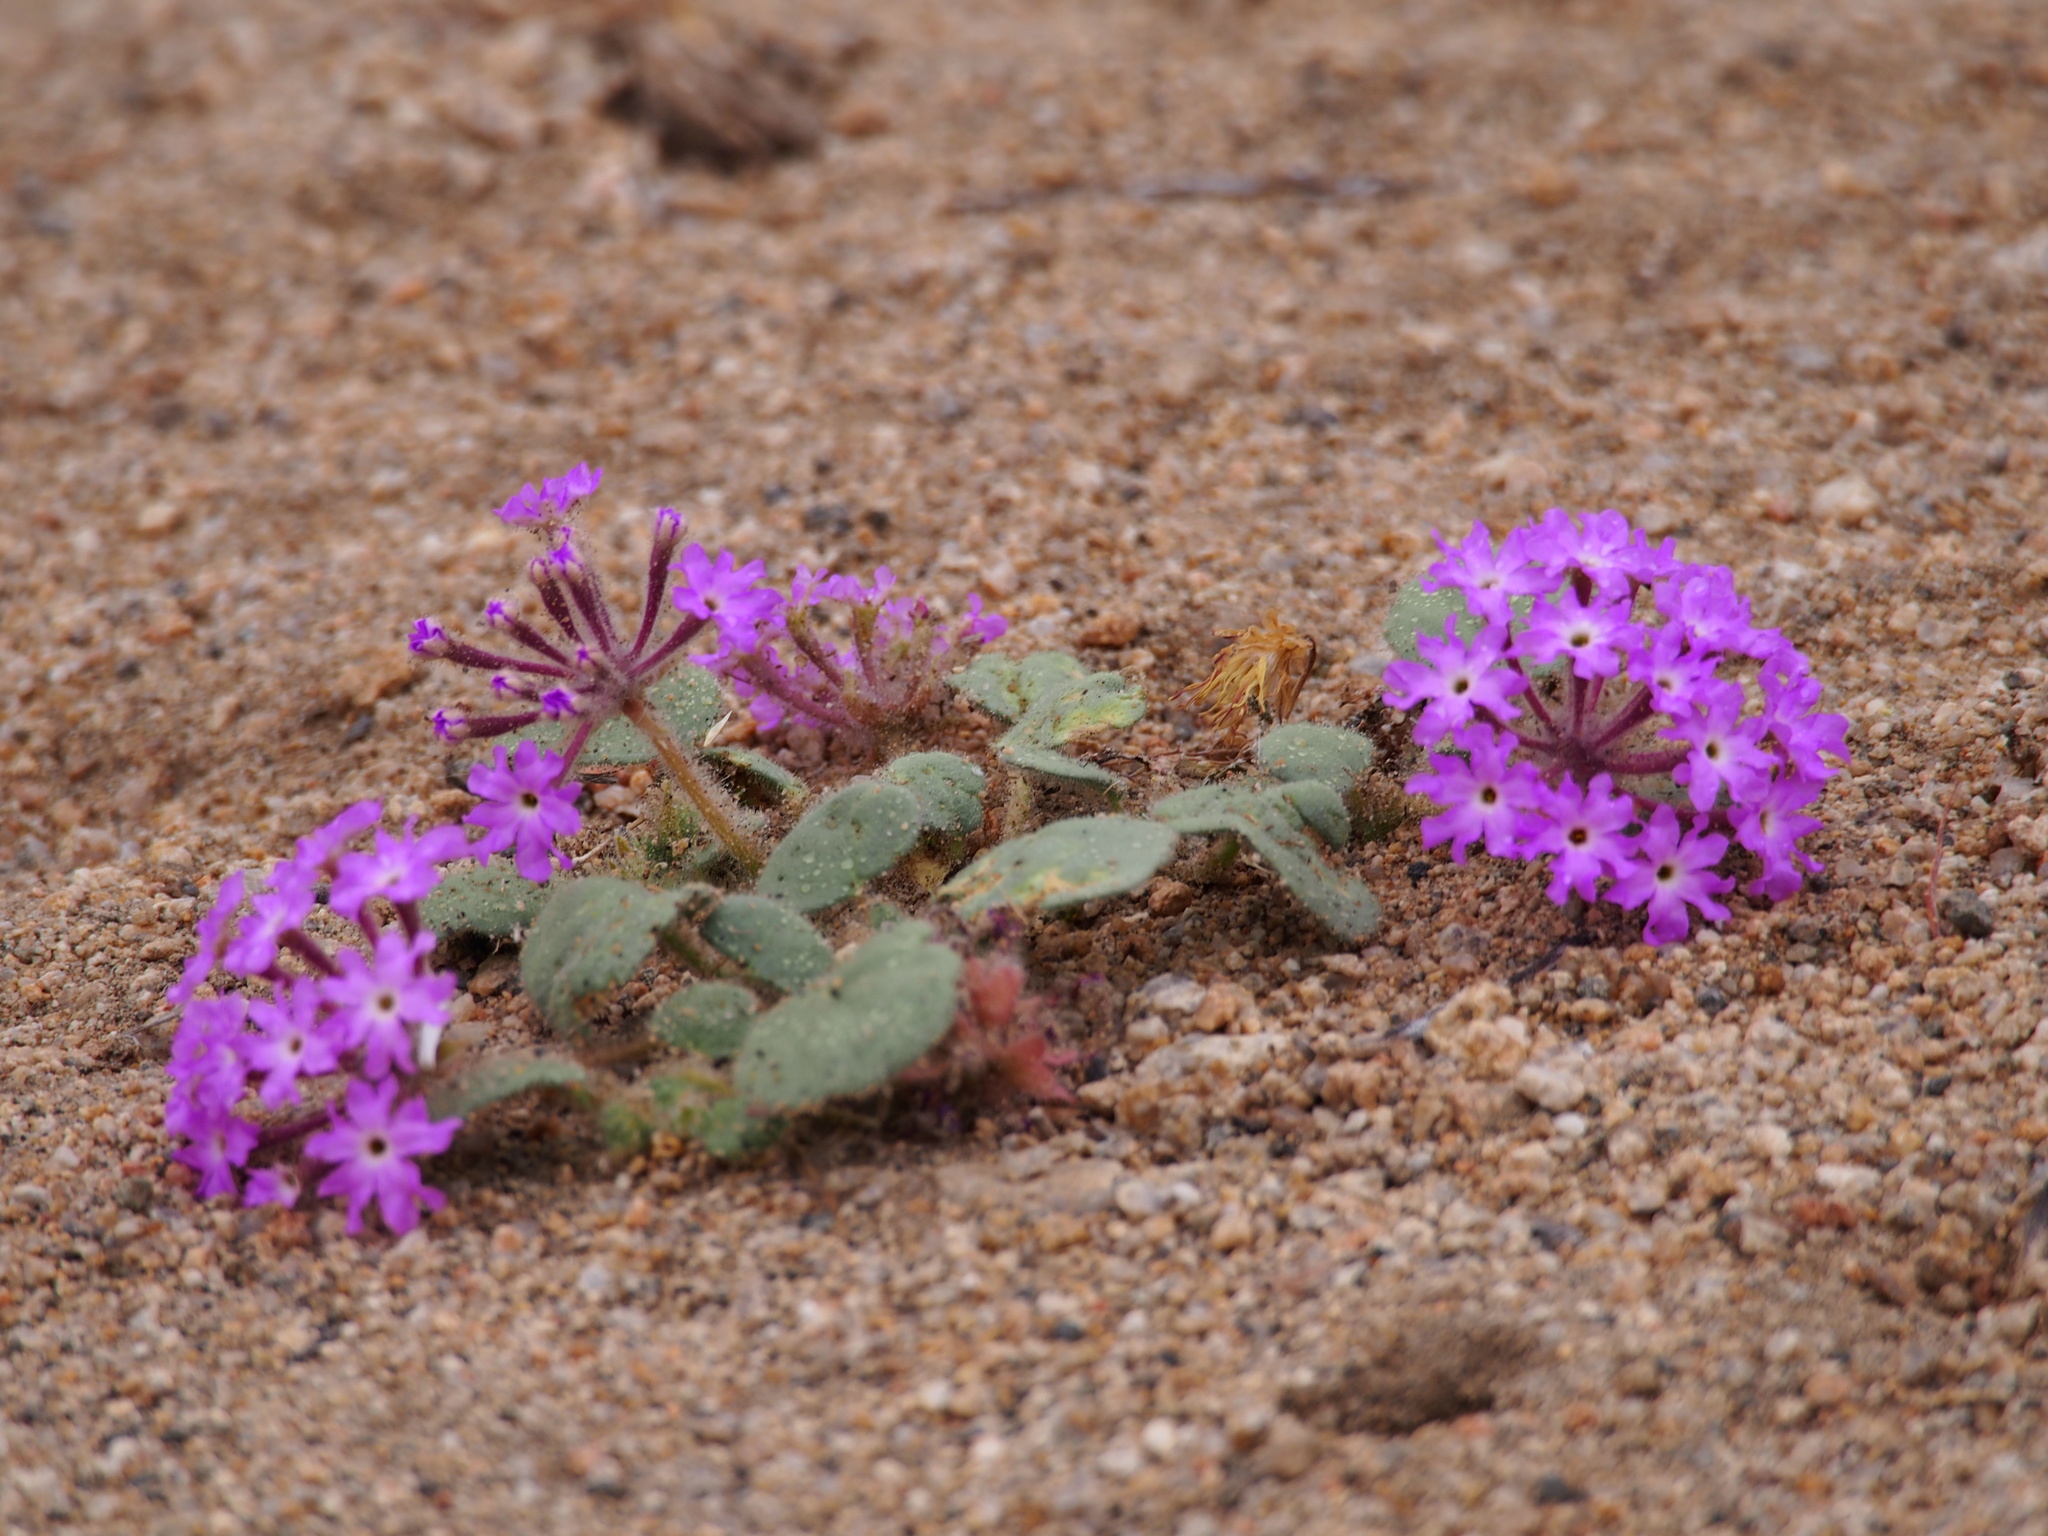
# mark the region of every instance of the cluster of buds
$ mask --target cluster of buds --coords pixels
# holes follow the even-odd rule
[[[1516,529],[1498,547],[1480,525],[1429,570],[1424,587],[1457,591],[1470,618],[1464,635],[1453,615],[1440,637],[1417,636],[1418,661],[1388,665],[1386,698],[1395,708],[1421,707],[1414,738],[1425,749],[1455,744],[1406,786],[1444,808],[1421,824],[1425,847],[1447,842],[1459,863],[1475,843],[1497,857],[1551,858],[1550,900],[1599,898],[1646,911],[1645,940],[1656,945],[1685,938],[1694,910],[1715,921],[1729,915],[1718,899],[1736,883],[1718,870],[1733,839],[1762,866],[1745,890],[1774,901],[1786,898],[1822,867],[1797,845],[1822,823],[1805,813],[1834,771],[1823,756],[1844,757],[1845,718],[1817,710],[1822,688],[1804,656],[1776,630],[1757,628],[1728,568],[1685,563],[1610,511],[1576,520],[1555,509],[1538,526]],[[1660,781],[1684,794],[1659,798]],[[1521,618],[1517,599],[1535,599]]]
[[[887,566],[877,567],[871,584],[798,565],[787,594],[774,593],[772,606],[751,621],[723,626],[717,651],[692,659],[725,677],[763,729],[791,722],[831,729],[868,741],[919,716],[941,693],[941,657],[960,659],[1007,632],[1002,616],[983,611],[979,595],[970,595],[960,618],[943,622],[924,599],[891,596],[896,579]],[[835,626],[827,620],[826,603],[843,606],[843,619]]]
[[[684,522],[672,508],[655,511],[642,609],[630,635],[575,547],[574,513],[602,482],[602,472],[579,464],[569,474],[522,487],[496,514],[508,524],[535,529],[550,547],[529,563],[528,577],[558,638],[552,638],[500,600],[486,605],[483,623],[509,645],[503,652],[456,639],[432,618],[417,619],[408,638],[413,653],[490,674],[490,688],[505,708],[488,716],[437,710],[432,726],[444,740],[499,737],[550,720],[564,723],[560,751],[543,752],[527,741],[509,758],[502,747],[470,776],[473,794],[511,793],[522,811],[519,868],[528,878],[541,879],[564,862],[554,848],[554,833],[575,831],[574,790],[566,782],[593,731],[622,714],[646,735],[719,842],[744,863],[758,868],[760,852],[646,703],[646,693],[708,625],[716,627],[727,646],[748,635],[777,608],[777,596],[761,587],[762,563],[737,564],[729,551],[712,558],[698,543],[680,547]],[[664,637],[660,621],[669,606],[680,616]]]
[[[198,1173],[201,1198],[240,1192],[246,1204],[295,1206],[301,1195],[300,1169],[325,1169],[317,1193],[348,1200],[348,1231],[357,1232],[373,1200],[394,1234],[412,1229],[422,1208],[439,1209],[444,1197],[423,1184],[414,1158],[445,1150],[462,1121],[431,1119],[423,1096],[400,1099],[401,1080],[434,1064],[457,982],[428,964],[436,938],[421,920],[420,903],[441,878],[440,865],[474,851],[459,827],[377,834],[372,848],[352,851],[346,844],[378,825],[382,806],[365,800],[298,842],[294,856],[274,864],[262,889],[252,889],[239,870],[222,881],[216,902],[197,927],[198,948],[166,999],[183,1010],[167,1071],[175,1083],[164,1113],[167,1128],[186,1143],[174,1156]],[[264,1127],[241,1113],[252,1088],[258,1105],[273,1112],[304,1104],[301,1083],[339,1073],[348,1077],[340,1102]],[[364,946],[330,951],[303,926],[323,899],[326,908],[358,929]],[[298,1167],[278,1162],[237,1177],[258,1151],[303,1142]],[[218,968],[241,980],[249,990],[199,997]]]
[[[980,1091],[995,1099],[1067,1104],[1075,1097],[1058,1072],[1078,1060],[1077,1054],[1056,1048],[1050,1022],[1043,1017],[1044,1000],[1025,994],[1026,969],[1014,957],[1000,956],[968,958],[961,971],[962,1000],[950,1032],[930,1056],[900,1075],[900,1081],[915,1086],[941,1088],[951,1092]]]

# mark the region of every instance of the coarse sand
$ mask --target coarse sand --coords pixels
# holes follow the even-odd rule
[[[726,172],[635,111],[612,8],[510,0],[23,0],[0,23],[0,1531],[182,1532],[2048,1532],[2048,1333],[2022,1220],[2048,1136],[2048,798],[2041,791],[2048,615],[2048,14],[1993,0],[1358,1],[798,0],[674,18],[817,118],[815,152]],[[364,795],[432,821],[462,814],[464,763],[421,723],[462,681],[413,666],[401,637],[420,612],[463,618],[518,577],[525,547],[489,514],[518,485],[583,459],[605,468],[589,546],[625,585],[655,504],[744,557],[895,571],[952,605],[977,589],[1036,643],[1145,680],[1148,720],[1100,745],[1151,795],[1216,742],[1172,697],[1206,670],[1216,631],[1279,613],[1321,644],[1299,715],[1376,732],[1385,827],[1341,856],[1387,907],[1371,942],[1337,945],[1254,863],[1031,924],[1031,972],[1087,1066],[1082,1102],[921,1131],[828,1114],[739,1167],[668,1150],[621,1164],[565,1106],[516,1104],[480,1113],[430,1171],[449,1207],[405,1240],[346,1235],[331,1204],[285,1215],[194,1203],[161,1125],[166,988],[217,885]],[[1654,952],[1612,907],[1571,922],[1531,867],[1424,852],[1401,807],[1402,733],[1375,703],[1386,605],[1444,529],[1510,525],[1548,506],[1617,507],[1697,560],[1725,561],[1850,717],[1853,760],[1822,801],[1824,881]],[[493,1040],[541,1037],[507,960],[464,954],[465,1012]],[[1418,1044],[1375,1038],[1447,999]],[[635,815],[627,784],[594,817]]]

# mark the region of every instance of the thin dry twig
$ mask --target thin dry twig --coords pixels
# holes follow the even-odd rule
[[[1407,195],[1418,189],[1418,183],[1367,175],[1330,177],[1313,171],[1264,173],[1192,173],[1175,176],[1133,178],[1120,183],[1091,183],[1079,180],[1053,184],[959,193],[942,210],[951,215],[999,213],[1068,197],[1094,195],[1150,203],[1189,201],[1253,201],[1282,196],[1297,196],[1322,201],[1358,201]]]
[[[1948,806],[1944,803],[1940,807],[1938,816],[1926,898],[1928,927],[1930,938],[1938,936],[1940,932],[1937,899],[1948,813]]]

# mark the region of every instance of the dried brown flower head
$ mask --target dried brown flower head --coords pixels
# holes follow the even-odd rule
[[[1272,725],[1288,719],[1315,665],[1318,649],[1313,638],[1270,612],[1262,624],[1239,630],[1219,630],[1215,634],[1232,642],[1217,656],[1206,679],[1181,695],[1213,724],[1234,736],[1243,736],[1248,718],[1255,713],[1261,722]]]

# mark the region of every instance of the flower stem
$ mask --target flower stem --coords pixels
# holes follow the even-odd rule
[[[734,821],[722,796],[703,779],[680,745],[642,698],[630,697],[621,705],[623,714],[646,736],[719,844],[751,875],[758,874],[765,857],[758,843]]]

